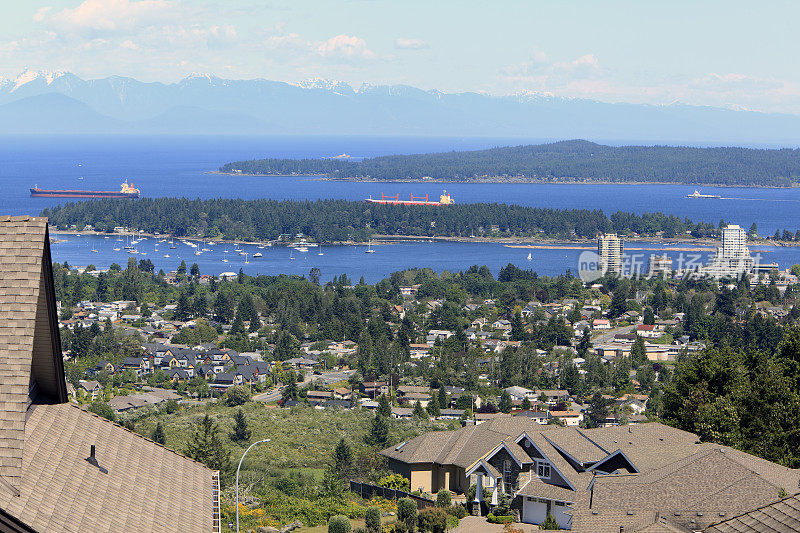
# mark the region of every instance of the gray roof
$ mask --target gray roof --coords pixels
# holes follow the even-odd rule
[[[705,531],[711,533],[788,533],[800,531],[800,495],[795,495],[753,510],[713,525]]]
[[[5,524],[10,517],[30,529],[40,531],[211,531],[214,513],[214,473],[206,467],[67,402],[66,387],[58,331],[46,219],[26,217],[0,217],[0,506]],[[132,497],[131,487],[146,487],[152,498]],[[97,461],[104,470],[87,461],[91,445],[97,445]]]

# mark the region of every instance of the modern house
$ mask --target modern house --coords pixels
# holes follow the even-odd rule
[[[164,531],[219,532],[219,473],[68,402],[58,326],[47,221],[43,218],[21,217],[0,217],[0,532]]]
[[[499,417],[453,431],[431,432],[382,451],[391,470],[411,480],[411,488],[434,493],[443,489],[466,495],[472,484],[490,489],[494,503],[502,492],[512,498],[512,505],[522,522],[540,525],[550,513],[562,528],[597,533],[611,533],[645,531],[644,527],[663,522],[673,529],[651,529],[647,531],[701,531],[712,524],[777,501],[783,493],[797,494],[800,471],[787,468],[725,446],[700,442],[696,435],[657,423],[589,429],[541,425],[525,417]],[[482,499],[481,491],[476,491],[476,498]]]

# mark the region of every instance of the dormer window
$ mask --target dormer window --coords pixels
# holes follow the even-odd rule
[[[551,476],[551,467],[549,463],[541,461],[537,461],[537,473],[540,478],[545,478],[549,479]]]

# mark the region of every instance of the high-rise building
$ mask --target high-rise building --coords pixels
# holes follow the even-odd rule
[[[710,263],[700,270],[703,274],[715,277],[737,277],[752,271],[754,265],[754,261],[747,246],[747,232],[738,225],[729,225],[722,229],[722,246],[717,248],[717,252]]]
[[[598,252],[600,267],[603,272],[622,272],[622,257],[623,247],[622,240],[615,234],[604,234],[599,236],[598,241]]]
[[[648,275],[651,277],[666,277],[672,272],[672,259],[666,254],[662,255],[651,255],[649,262],[649,270]]]
[[[722,229],[722,258],[727,259],[742,259],[750,257],[750,253],[746,244],[747,236],[746,231],[738,225],[729,225]]]

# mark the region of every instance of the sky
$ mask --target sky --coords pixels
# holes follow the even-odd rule
[[[345,81],[356,88],[363,84],[403,84],[448,92],[477,91],[500,95],[528,91],[611,102],[660,104],[681,103],[794,114],[800,114],[800,32],[800,3],[795,0],[590,1],[568,0],[292,0],[27,0],[2,2],[0,9],[0,77],[15,78],[26,69],[70,71],[86,79],[120,75],[147,81],[175,82],[191,73],[206,73],[229,79],[263,78],[296,83],[314,77]]]

